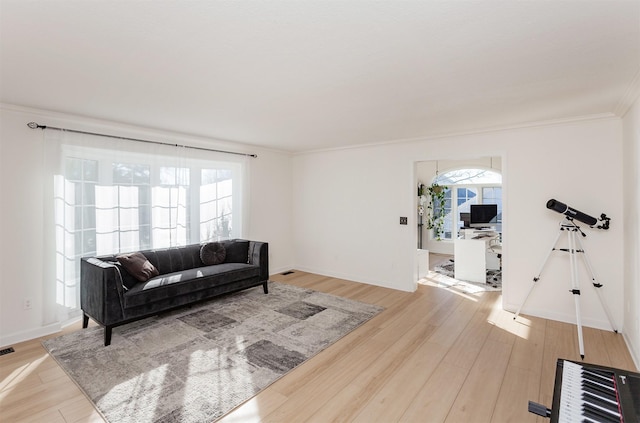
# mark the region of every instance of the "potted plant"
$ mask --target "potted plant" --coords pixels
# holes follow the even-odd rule
[[[445,196],[446,188],[447,187],[439,185],[436,181],[426,188],[427,204],[426,223],[428,229],[433,229],[436,240],[440,241],[443,233],[444,225],[444,220],[446,212],[445,208],[446,202]]]

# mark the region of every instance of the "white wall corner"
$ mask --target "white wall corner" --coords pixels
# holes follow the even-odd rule
[[[614,114],[619,117],[623,117],[629,110],[640,96],[640,70],[639,68],[625,93],[616,106],[614,110]]]

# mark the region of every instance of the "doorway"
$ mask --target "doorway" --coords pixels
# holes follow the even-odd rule
[[[429,259],[429,267],[432,272],[439,264],[450,262],[453,266],[456,240],[468,237],[469,215],[472,205],[485,205],[494,204],[497,208],[496,216],[490,226],[497,235],[497,240],[493,243],[501,246],[504,234],[503,217],[503,197],[502,156],[490,156],[472,159],[448,160],[433,160],[416,163],[416,181],[419,187],[418,193],[428,191],[424,188],[436,183],[444,188],[444,201],[437,204],[428,204],[424,197],[417,200],[418,211],[417,230],[418,251],[428,251]],[[442,222],[434,229],[433,213],[439,214],[442,203]],[[502,268],[502,253],[500,248],[499,253],[500,272]],[[488,262],[495,263],[496,257],[490,256]],[[495,273],[494,264],[489,264],[489,268]],[[420,184],[424,186],[420,191]]]

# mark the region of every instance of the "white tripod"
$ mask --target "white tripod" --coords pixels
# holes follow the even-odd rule
[[[600,289],[603,285],[596,281],[593,270],[581,242],[579,237],[576,236],[576,232],[580,232],[581,236],[586,236],[579,226],[575,224],[572,218],[566,217],[566,222],[560,224],[560,231],[557,236],[550,251],[544,261],[537,276],[532,279],[534,283],[531,287],[525,299],[518,309],[514,317],[514,321],[518,316],[522,308],[533,290],[535,283],[539,281],[542,272],[552,252],[557,250],[570,253],[571,289],[570,291],[574,296],[580,356],[584,360],[584,350],[580,306],[580,290],[578,278],[577,253],[582,253],[587,267],[591,275],[593,287],[596,288],[596,292],[613,330],[617,333],[611,315],[602,298]],[[557,248],[557,244],[560,237],[565,233],[568,235],[568,248]]]

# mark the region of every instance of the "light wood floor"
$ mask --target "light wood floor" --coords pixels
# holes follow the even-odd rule
[[[556,358],[579,359],[575,326],[521,315],[515,322],[512,314],[500,310],[500,293],[495,292],[472,295],[427,285],[419,285],[417,292],[408,293],[297,271],[290,275],[276,275],[274,280],[384,306],[385,310],[368,322],[285,376],[221,420],[226,423],[258,421],[273,422],[322,422],[337,421],[372,422],[549,422],[527,413],[527,401],[532,400],[551,406]],[[43,349],[39,339],[15,345],[16,352],[0,357],[0,422],[72,422],[103,421],[77,387]],[[635,367],[621,335],[584,327],[586,361],[636,371]],[[65,331],[81,330],[79,323]]]

